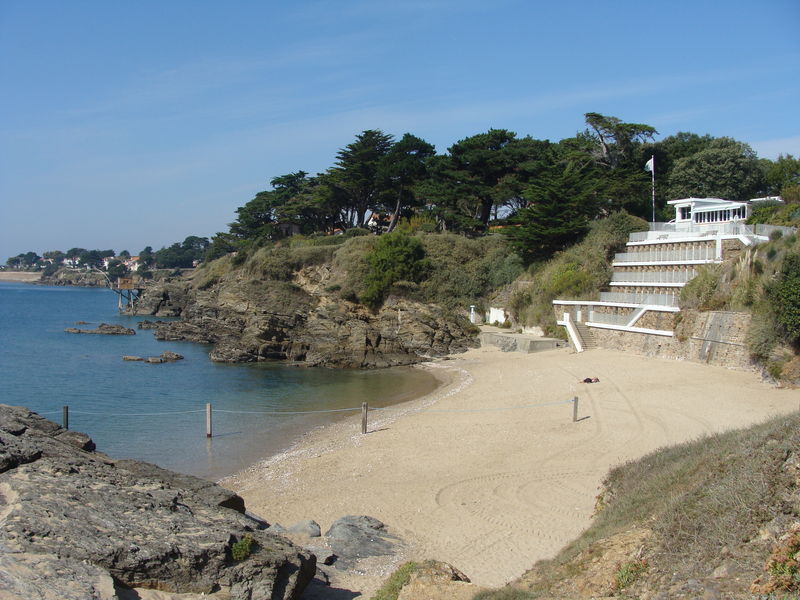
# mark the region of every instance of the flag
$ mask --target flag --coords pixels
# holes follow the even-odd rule
[[[646,171],[653,172],[654,170],[654,156],[652,156],[650,160],[645,164],[644,168]]]

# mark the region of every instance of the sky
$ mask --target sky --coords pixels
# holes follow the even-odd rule
[[[301,169],[315,175],[333,165],[337,151],[366,129],[380,129],[399,138],[407,131],[428,141],[441,153],[458,140],[496,127],[555,142],[585,129],[584,113],[596,112],[656,127],[659,140],[680,131],[731,137],[747,143],[763,158],[800,154],[800,8],[799,0],[642,2],[636,1],[447,0],[225,1],[1,0],[0,5],[0,263],[17,254],[77,247],[137,251],[149,245],[157,250],[192,235],[211,236],[235,219],[235,210],[267,188],[271,178]]]

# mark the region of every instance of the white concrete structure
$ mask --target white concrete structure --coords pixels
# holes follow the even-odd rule
[[[591,328],[606,329],[672,337],[673,330],[651,325],[669,323],[658,314],[679,312],[680,291],[697,273],[698,266],[722,262],[726,253],[767,241],[774,230],[790,233],[792,228],[757,225],[748,227],[744,222],[751,212],[751,204],[747,202],[733,202],[716,198],[688,198],[668,202],[676,210],[676,219],[670,223],[651,223],[649,231],[631,233],[626,252],[616,254],[612,264],[614,271],[610,285],[612,291],[601,292],[599,300],[554,300],[553,304],[562,316],[556,323],[565,327],[576,351],[581,351],[587,344],[586,336],[591,337]]]

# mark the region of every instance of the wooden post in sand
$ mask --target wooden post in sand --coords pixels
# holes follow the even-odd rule
[[[368,406],[368,402],[362,402],[362,434],[367,434],[367,422]]]
[[[68,405],[64,405],[62,409],[62,420],[63,428],[67,430],[69,429],[69,409]]]
[[[212,435],[212,407],[211,403],[206,403],[206,437],[211,439]]]
[[[572,398],[573,404],[573,422],[577,422],[578,418],[578,397],[576,396]]]

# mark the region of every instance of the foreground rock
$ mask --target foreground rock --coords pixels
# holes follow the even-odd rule
[[[79,334],[119,335],[136,335],[135,330],[116,324],[111,324],[101,323],[96,329],[90,330],[92,329],[66,328],[64,331],[68,333]]]
[[[176,474],[143,462],[113,459],[94,451],[93,441],[83,434],[70,432],[24,408],[0,405],[0,587],[8,598],[123,598],[127,588],[145,588],[169,593],[220,594],[220,598],[256,600],[297,599],[315,573],[315,557],[279,537],[264,531],[266,524],[245,515],[242,498],[214,484],[191,476]],[[249,555],[237,562],[232,555],[246,537],[253,539]]]

